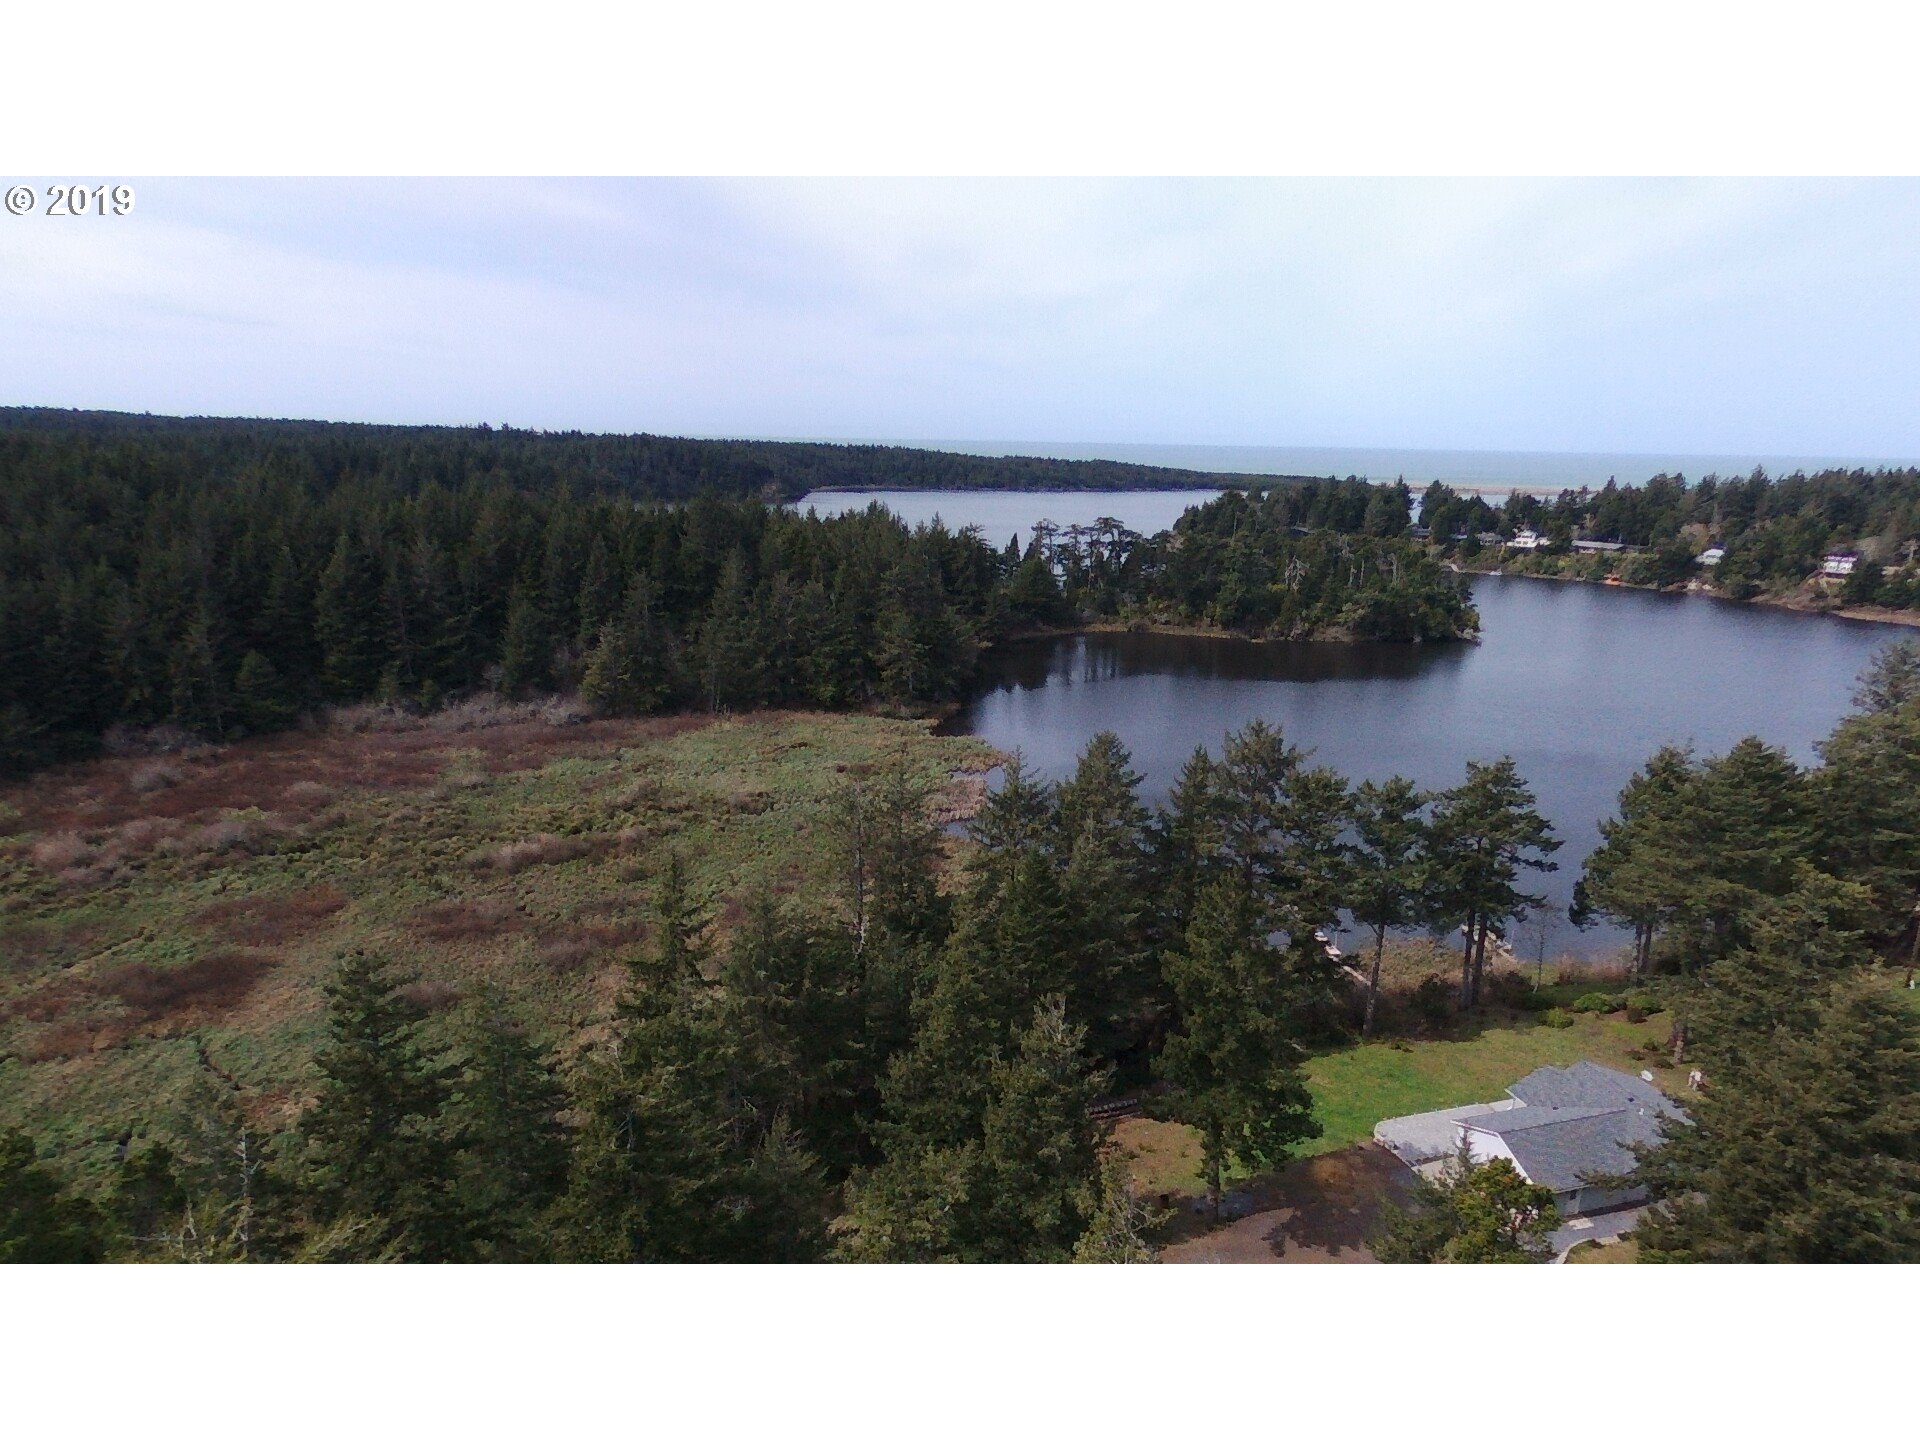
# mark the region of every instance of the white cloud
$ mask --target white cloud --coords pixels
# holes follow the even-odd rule
[[[0,386],[10,402],[404,420],[510,420],[519,425],[728,433],[1654,450],[1767,449],[1887,454],[1920,450],[1911,333],[1920,311],[1912,244],[1920,188],[1908,182],[1311,182],[146,182],[134,217],[0,222]]]

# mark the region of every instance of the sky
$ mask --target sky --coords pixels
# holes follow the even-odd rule
[[[1399,181],[147,180],[126,217],[0,216],[0,404],[735,436],[1315,446],[1920,457],[1920,181]]]

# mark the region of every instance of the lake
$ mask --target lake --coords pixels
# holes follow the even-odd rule
[[[1162,802],[1180,767],[1199,743],[1218,756],[1223,733],[1260,717],[1353,781],[1405,774],[1427,789],[1458,784],[1467,761],[1512,755],[1562,841],[1558,871],[1535,879],[1553,907],[1545,922],[1529,920],[1512,939],[1521,955],[1607,952],[1625,942],[1612,930],[1575,931],[1564,919],[1573,884],[1627,778],[1663,743],[1690,743],[1703,753],[1719,753],[1750,732],[1810,763],[1817,744],[1849,708],[1854,678],[1899,627],[1777,611],[1695,596],[1675,596],[1515,577],[1475,577],[1472,589],[1483,620],[1481,642],[1423,646],[1273,642],[1144,634],[1100,634],[1009,644],[988,656],[987,679],[950,727],[1022,756],[1049,779],[1066,778],[1090,735],[1113,729],[1131,751],[1147,802]]]
[[[1109,517],[1142,534],[1151,535],[1170,528],[1185,509],[1216,497],[1220,490],[1189,489],[1160,491],[812,491],[794,504],[797,510],[815,509],[822,517],[863,509],[877,500],[912,525],[942,519],[951,531],[978,524],[986,540],[1001,549],[1017,533],[1024,549],[1035,521],[1044,518],[1063,528]]]
[[[1896,626],[1789,612],[1714,599],[1514,577],[1473,577],[1473,593],[1483,621],[1481,642],[1423,646],[1347,643],[1261,643],[1217,637],[1102,633],[1004,645],[988,655],[984,681],[948,727],[1022,755],[1042,776],[1065,779],[1090,735],[1111,728],[1129,748],[1148,803],[1158,803],[1197,744],[1218,755],[1223,734],[1259,716],[1354,781],[1405,774],[1427,789],[1458,784],[1467,761],[1513,756],[1563,843],[1556,872],[1534,878],[1552,908],[1511,937],[1519,954],[1604,953],[1625,943],[1616,930],[1575,931],[1564,918],[1573,885],[1628,777],[1663,743],[1692,743],[1701,753],[1720,753],[1749,733],[1784,749],[1803,765],[1849,707],[1855,679],[1875,652],[1903,632]],[[1043,516],[1063,526],[1110,515],[1145,533],[1162,529],[1210,492],[972,492],[820,492],[801,503],[843,511],[879,499],[913,522],[940,515],[952,528],[977,523],[997,545]]]

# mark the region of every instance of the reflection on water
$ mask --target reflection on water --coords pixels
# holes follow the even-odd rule
[[[1218,753],[1222,734],[1260,716],[1355,781],[1405,774],[1429,789],[1459,783],[1466,762],[1512,754],[1561,838],[1560,869],[1536,881],[1554,907],[1544,931],[1531,923],[1513,938],[1520,953],[1606,950],[1620,943],[1615,933],[1575,933],[1563,918],[1575,879],[1626,779],[1662,743],[1687,743],[1716,754],[1750,732],[1812,764],[1816,743],[1848,709],[1854,678],[1896,628],[1713,601],[1506,577],[1476,579],[1482,642],[1423,646],[1255,643],[1218,637],[1112,633],[1009,644],[991,654],[987,679],[952,725],[1005,750],[1020,749],[1030,765],[1051,778],[1065,778],[1089,736],[1104,728],[1118,732],[1145,778],[1143,799],[1159,802],[1196,744]]]
[[[1015,538],[1024,547],[1031,538],[1034,524],[1043,519],[1063,528],[1110,518],[1145,536],[1169,529],[1186,509],[1217,497],[1219,490],[1187,490],[1159,491],[814,491],[794,503],[802,514],[811,508],[824,517],[882,504],[911,525],[939,520],[951,531],[975,525],[996,549]]]
[[[1329,680],[1407,680],[1431,674],[1435,668],[1464,663],[1465,645],[1314,644],[1295,642],[1251,642],[1224,637],[1126,632],[1013,642],[994,655],[987,689],[1032,689],[1107,681],[1138,674],[1155,674],[1183,680],[1311,682]]]

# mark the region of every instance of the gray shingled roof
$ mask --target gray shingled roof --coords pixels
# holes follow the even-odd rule
[[[1677,1113],[1677,1107],[1652,1085],[1636,1076],[1583,1060],[1566,1067],[1541,1066],[1509,1087],[1508,1093],[1525,1105],[1558,1108],[1614,1108],[1625,1104],[1650,1107],[1662,1113]]]
[[[1584,1176],[1629,1174],[1635,1164],[1629,1146],[1658,1143],[1661,1117],[1681,1114],[1678,1107],[1647,1081],[1585,1061],[1564,1068],[1542,1067],[1516,1082],[1508,1092],[1523,1103],[1519,1108],[1462,1120],[1462,1126],[1500,1137],[1528,1178],[1559,1193],[1579,1188]]]
[[[1619,1107],[1539,1107],[1527,1106],[1467,1119],[1465,1123],[1471,1128],[1484,1132],[1502,1135],[1546,1125],[1562,1124],[1568,1121],[1617,1113]]]

